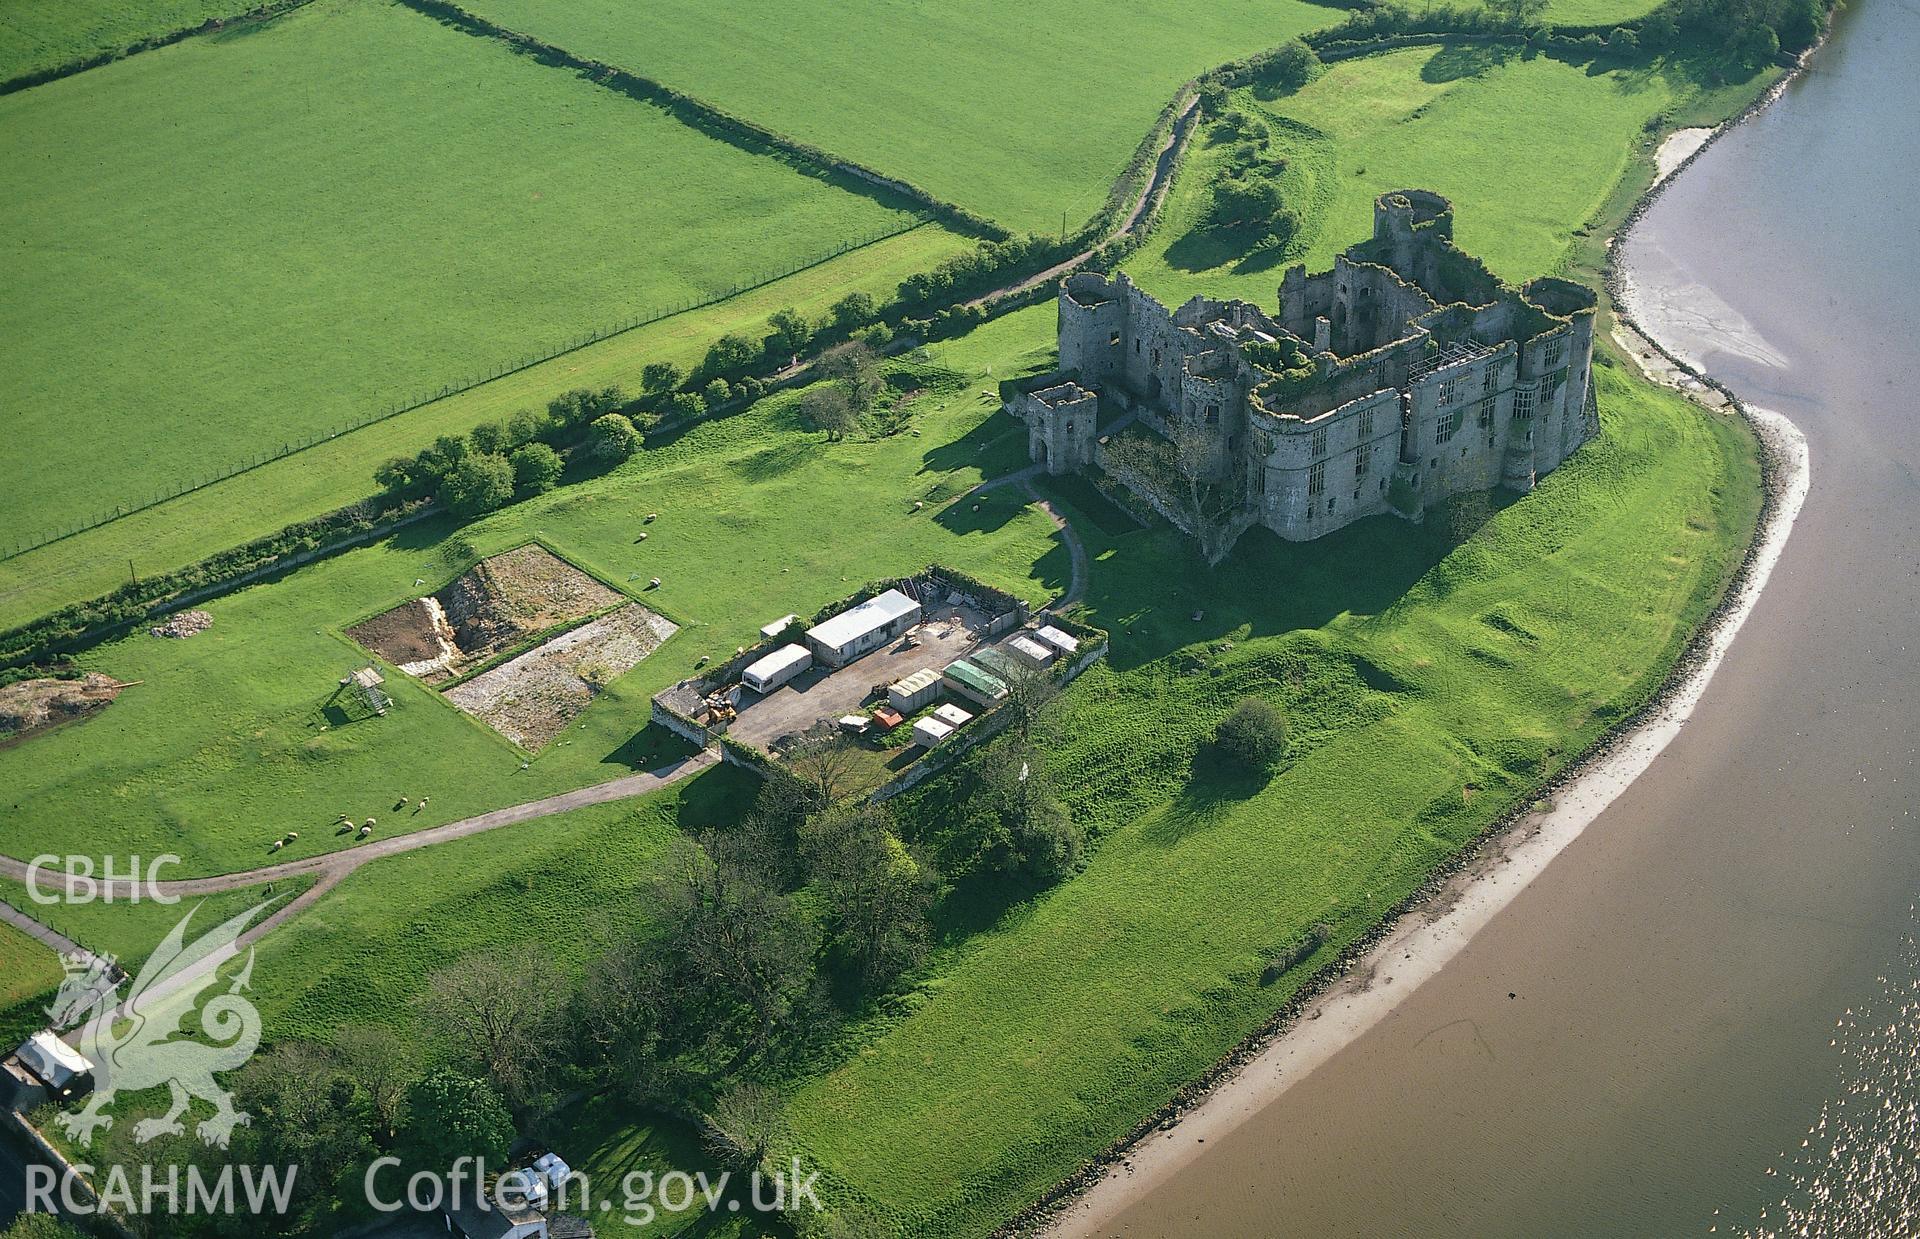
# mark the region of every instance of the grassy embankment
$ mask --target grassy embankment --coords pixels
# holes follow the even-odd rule
[[[922,186],[1015,230],[1048,233],[1077,227],[1100,207],[1113,181],[1177,86],[1196,73],[1338,20],[1338,11],[1291,0],[1258,0],[1230,5],[1185,5],[1162,0],[1126,6],[1071,0],[1038,9],[1009,0],[989,0],[965,5],[875,0],[829,5],[787,0],[739,7],[673,0],[639,9],[613,0],[468,0],[467,5],[501,24],[656,79],[760,123]]]
[[[842,1066],[797,1088],[789,1114],[799,1143],[905,1234],[980,1233],[1124,1133],[1268,1017],[1317,964],[1370,927],[1433,868],[1648,697],[1738,561],[1759,507],[1754,448],[1745,429],[1607,368],[1600,371],[1604,434],[1524,501],[1497,511],[1482,498],[1462,501],[1416,530],[1380,517],[1303,547],[1253,535],[1216,574],[1198,568],[1168,531],[1108,534],[1120,521],[1076,518],[1095,558],[1088,617],[1114,631],[1113,657],[1068,694],[1051,729],[1050,763],[1078,819],[1104,836],[1087,871],[976,935]],[[1264,695],[1287,710],[1295,739],[1290,767],[1266,785],[1224,779],[1198,752],[1208,729],[1245,695]],[[1321,921],[1334,928],[1329,944],[1270,988],[1258,983],[1264,964]]]
[[[996,414],[987,367],[1040,366],[1049,348],[1037,317],[994,324],[909,365],[898,382],[930,389],[911,406],[918,433],[831,444],[799,426],[791,396],[774,397],[739,417],[698,427],[614,470],[456,529],[439,520],[209,603],[213,628],[187,641],[158,640],[141,632],[87,652],[82,665],[141,683],[96,717],[0,752],[0,778],[17,808],[0,820],[0,853],[32,855],[56,823],[65,850],[97,854],[182,854],[180,874],[239,870],[347,844],[330,827],[340,813],[379,817],[382,832],[420,828],[659,764],[668,751],[646,726],[650,693],[690,673],[699,655],[726,658],[772,616],[815,609],[869,580],[942,561],[1034,600],[1065,587],[1071,567],[1048,522],[1013,491],[984,495],[979,512],[942,502],[1025,461],[1024,434]],[[681,633],[619,680],[523,773],[520,751],[397,671],[387,677],[397,707],[386,717],[333,726],[323,708],[346,669],[365,657],[339,629],[447,582],[474,560],[537,537],[619,588],[638,593],[655,574],[664,584],[640,596],[684,626]],[[432,796],[427,813],[389,816],[399,796]],[[295,847],[269,856],[267,845],[289,827],[303,833]],[[640,515],[661,513],[641,545]]]
[[[1239,91],[1235,100],[1266,120],[1272,134],[1266,154],[1288,162],[1280,183],[1287,202],[1303,216],[1303,228],[1283,255],[1253,256],[1250,237],[1206,227],[1211,185],[1231,147],[1215,127],[1203,131],[1192,147],[1158,229],[1126,266],[1136,281],[1172,306],[1195,294],[1238,296],[1270,307],[1284,266],[1299,262],[1324,271],[1338,252],[1371,233],[1373,200],[1382,192],[1409,187],[1436,190],[1454,202],[1456,240],[1512,282],[1568,269],[1579,252],[1581,226],[1623,212],[1615,187],[1631,181],[1654,145],[1648,123],[1677,112],[1725,114],[1753,95],[1758,83],[1706,89],[1677,67],[1582,65],[1482,46],[1417,47],[1334,64],[1304,90],[1276,99]]]
[[[29,73],[48,71],[104,53],[117,53],[142,40],[197,26],[209,19],[233,15],[252,7],[259,0],[14,0],[0,7],[0,82]]]
[[[661,112],[389,4],[324,1],[269,23],[195,39],[0,99],[0,212],[16,259],[0,292],[0,325],[13,361],[0,376],[16,463],[0,505],[0,542],[60,527],[170,491],[439,388],[472,380],[635,315],[778,274],[853,241],[912,226],[911,214],[706,136]],[[77,470],[63,447],[80,417],[91,441],[112,445]],[[364,494],[380,443],[357,443],[349,498]],[[216,522],[224,546],[265,530],[231,519]]]

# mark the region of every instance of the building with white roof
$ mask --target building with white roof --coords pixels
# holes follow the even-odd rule
[[[898,589],[890,589],[810,628],[805,635],[807,645],[821,662],[832,667],[841,667],[904,633],[921,619],[922,606]]]

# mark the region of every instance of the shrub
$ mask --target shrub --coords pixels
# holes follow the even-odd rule
[[[787,359],[804,351],[812,339],[815,331],[811,322],[796,310],[790,307],[774,312],[768,321],[770,332],[765,341],[766,351],[777,364],[784,364]]]
[[[640,446],[640,435],[629,418],[619,413],[608,413],[596,419],[589,428],[588,449],[595,458],[617,462],[629,459]]]
[[[510,458],[517,490],[523,494],[540,494],[552,489],[562,473],[562,462],[558,453],[550,446],[540,443],[530,443],[515,449]]]
[[[667,397],[662,406],[663,417],[671,419],[686,419],[697,418],[705,412],[705,402],[698,393],[678,392]]]
[[[732,398],[733,392],[726,380],[722,378],[714,378],[704,387],[702,395],[706,408],[714,408],[725,404]]]
[[[495,454],[473,454],[463,458],[442,481],[438,492],[441,503],[457,515],[471,517],[499,508],[511,500],[514,492],[514,469],[507,459]]]
[[[507,437],[510,448],[541,440],[550,428],[550,421],[534,410],[519,410],[509,419]]]
[[[701,366],[701,374],[708,376],[737,377],[748,371],[762,356],[762,349],[745,336],[735,334],[722,337],[711,346]]]
[[[469,433],[469,441],[477,452],[483,454],[501,454],[511,448],[507,441],[507,429],[503,423],[487,422],[475,426]]]
[[[390,458],[375,469],[372,479],[389,494],[398,495],[417,493],[424,489],[416,459],[408,456],[396,456]]]
[[[502,1163],[515,1136],[512,1120],[502,1099],[489,1083],[442,1068],[414,1084],[408,1093],[409,1119],[403,1142],[418,1166],[451,1166],[459,1157],[476,1156]]]
[[[1279,710],[1263,699],[1249,698],[1242,701],[1216,728],[1213,742],[1223,754],[1250,771],[1261,772],[1268,770],[1285,755],[1287,743],[1285,720]]]

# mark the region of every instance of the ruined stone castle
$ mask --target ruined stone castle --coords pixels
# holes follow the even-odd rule
[[[1059,370],[1014,386],[1006,407],[1028,425],[1031,458],[1052,473],[1098,468],[1221,553],[1244,530],[1261,523],[1288,540],[1310,540],[1371,514],[1392,513],[1411,520],[1446,496],[1501,486],[1525,492],[1597,431],[1589,387],[1596,296],[1581,285],[1549,277],[1511,288],[1452,242],[1452,205],[1438,194],[1407,189],[1376,200],[1373,236],[1337,257],[1333,270],[1309,276],[1301,266],[1285,271],[1274,316],[1246,302],[1194,298],[1172,312],[1127,279],[1080,272],[1065,279],[1058,298]],[[1165,465],[1151,476],[1137,464],[1155,453]]]

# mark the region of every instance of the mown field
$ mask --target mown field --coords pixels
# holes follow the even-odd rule
[[[1017,230],[1044,232],[1078,227],[1102,204],[1116,176],[1180,83],[1214,65],[1274,46],[1338,19],[1340,11],[1291,0],[1239,0],[1231,4],[1104,4],[1096,0],[1065,0],[1037,8],[1010,0],[867,0],[831,5],[785,0],[754,4],[669,0],[639,8],[613,0],[472,0],[467,6],[505,26],[660,80],[749,119],[915,184]]]
[[[312,884],[311,877],[276,882],[269,893],[264,883],[200,898],[183,898],[171,904],[152,900],[42,904],[32,900],[23,884],[0,879],[0,899],[97,954],[112,955],[129,974],[137,974],[142,964],[182,917],[192,915],[184,938],[188,942],[244,911],[267,905],[274,907],[298,896]],[[179,875],[171,868],[157,871],[162,880]],[[142,857],[143,866],[154,858]]]
[[[104,53],[116,53],[147,39],[198,26],[208,20],[238,13],[253,6],[252,0],[9,0],[0,6],[0,82],[30,73],[54,69]]]
[[[0,99],[0,228],[10,239],[9,279],[0,283],[0,332],[10,343],[0,385],[15,461],[0,506],[0,538],[25,537],[165,492],[300,440],[569,342],[607,324],[777,274],[849,242],[910,226],[911,215],[706,136],[659,111],[387,3],[322,0],[277,20],[188,41]],[[77,469],[71,453],[77,424],[101,449]]]
[[[911,406],[917,433],[831,444],[799,424],[791,395],[767,400],[745,415],[703,425],[599,478],[568,486],[459,529],[436,521],[207,604],[213,628],[184,642],[135,634],[86,653],[82,664],[140,684],[93,719],[0,752],[0,777],[18,808],[0,820],[0,853],[32,856],[54,822],[72,852],[185,856],[180,874],[243,869],[345,844],[331,830],[339,813],[380,817],[382,831],[415,829],[656,765],[673,754],[646,730],[650,694],[689,673],[702,655],[725,659],[775,615],[811,611],[871,580],[943,562],[1036,600],[1065,588],[1071,566],[1048,521],[1013,491],[992,491],[973,506],[946,503],[980,480],[1025,464],[1025,433],[996,414],[988,372],[1043,364],[1052,353],[1045,310],[997,322],[898,370],[896,383],[922,393]],[[397,707],[386,717],[346,723],[326,709],[340,677],[365,657],[339,630],[408,598],[440,588],[473,560],[536,538],[684,625],[680,634],[607,689],[577,724],[522,771],[520,751],[397,672],[387,679]],[[427,812],[395,819],[387,811],[400,796],[432,798]],[[289,827],[303,833],[296,848],[269,856],[268,845]],[[636,538],[645,512],[660,513],[644,546]]]
[[[1089,868],[1064,885],[1001,919],[923,986],[904,1015],[837,1069],[797,1088],[788,1114],[799,1145],[834,1170],[846,1192],[905,1234],[979,1234],[1100,1150],[1261,1023],[1311,970],[1311,963],[1263,987],[1263,966],[1322,921],[1334,931],[1315,964],[1375,922],[1435,866],[1645,698],[1738,561],[1759,508],[1753,446],[1745,429],[1607,368],[1600,371],[1604,434],[1524,501],[1502,508],[1477,498],[1436,513],[1421,530],[1379,517],[1305,546],[1253,534],[1217,572],[1207,573],[1166,530],[1108,536],[1094,519],[1077,519],[1095,557],[1088,618],[1113,630],[1113,656],[1062,700],[1048,762],[1079,820],[1104,834]],[[1245,695],[1264,696],[1286,709],[1294,729],[1291,765],[1265,785],[1220,777],[1197,751],[1211,726]]]
[[[142,575],[168,571],[369,495],[373,465],[390,456],[413,453],[440,434],[463,434],[481,422],[506,418],[520,409],[542,407],[555,396],[572,388],[616,385],[637,393],[644,366],[661,359],[689,370],[723,334],[762,334],[768,315],[786,306],[817,317],[847,292],[863,291],[883,301],[906,276],[936,265],[970,243],[931,223],[844,255],[751,292],[625,333],[359,430],[150,509],[0,563],[0,628],[23,623],[67,603],[97,596],[123,584],[130,562]]]

